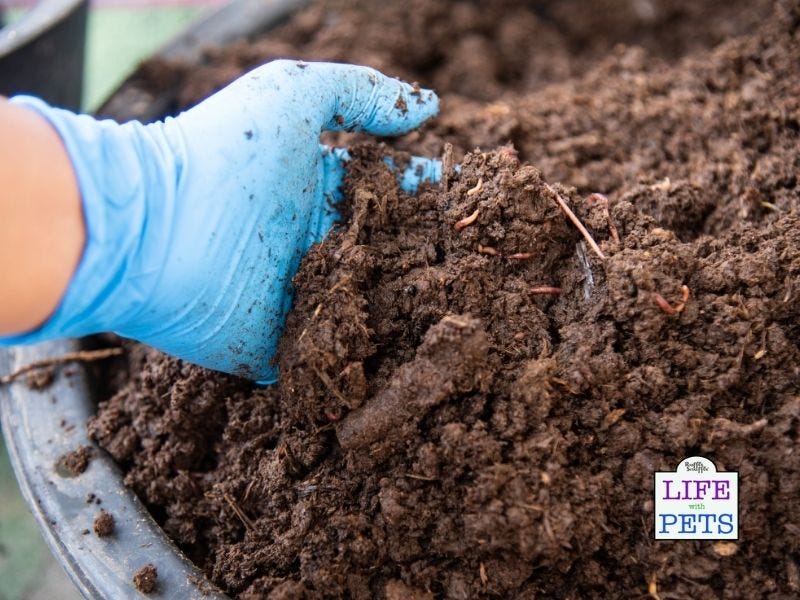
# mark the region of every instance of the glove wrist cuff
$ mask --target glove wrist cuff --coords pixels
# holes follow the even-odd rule
[[[43,325],[32,332],[5,339],[3,343],[31,343],[61,337],[71,337],[118,329],[128,314],[139,310],[148,291],[142,275],[146,267],[142,262],[142,248],[149,217],[146,201],[147,194],[153,192],[154,183],[166,181],[163,171],[155,177],[153,172],[160,165],[142,160],[149,141],[145,126],[138,123],[118,124],[109,120],[103,121],[52,107],[34,97],[18,96],[10,101],[36,112],[50,123],[61,137],[74,169],[80,192],[86,233],[86,240],[80,262],[57,309]]]

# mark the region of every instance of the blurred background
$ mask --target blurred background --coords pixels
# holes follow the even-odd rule
[[[155,52],[171,38],[225,0],[94,0],[87,6],[83,0],[0,0],[0,80],[35,76],[47,78],[35,84],[63,88],[51,101],[88,112],[95,110],[132,71],[141,60]],[[47,548],[20,494],[13,474],[4,443],[0,443],[0,600],[73,600],[80,597]],[[60,45],[64,39],[85,36],[84,56],[68,56]],[[21,47],[26,37],[39,39],[38,47]],[[33,60],[53,65],[51,69],[31,68]],[[53,25],[57,20],[63,24],[54,30]]]
[[[85,22],[85,52],[83,66],[84,71],[81,84],[82,96],[80,108],[88,112],[96,109],[125,78],[142,59],[152,54],[178,32],[212,8],[223,4],[225,0],[91,0],[87,15],[78,14],[72,19],[77,21],[66,35],[80,36],[81,21]],[[28,27],[24,20],[38,14],[33,27],[43,29],[51,26],[55,14],[66,9],[67,5],[84,4],[79,0],[0,0],[0,39]],[[63,56],[59,55],[57,71],[63,71]],[[60,73],[54,72],[47,75],[56,78]],[[0,56],[4,46],[0,40]]]

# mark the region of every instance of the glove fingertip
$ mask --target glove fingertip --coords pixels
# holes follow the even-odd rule
[[[437,115],[439,111],[439,99],[437,94],[433,90],[403,83],[394,107],[410,128],[415,128],[419,126],[427,120]]]
[[[358,131],[381,136],[392,136],[404,134],[418,127],[424,122],[439,113],[439,98],[433,90],[427,89],[388,77],[371,68],[351,65],[346,66],[338,65],[329,71],[334,89],[332,108],[332,113],[324,129],[337,131],[341,130]]]

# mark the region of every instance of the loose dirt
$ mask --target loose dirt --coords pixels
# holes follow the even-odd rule
[[[62,468],[68,476],[77,476],[86,471],[93,457],[93,449],[89,446],[80,446],[74,450],[61,456],[58,462],[58,467]]]
[[[151,564],[147,564],[136,571],[132,580],[135,588],[140,592],[144,594],[151,594],[156,590],[157,582],[157,570],[155,566]]]
[[[93,526],[93,530],[98,537],[107,537],[113,535],[115,528],[115,523],[113,515],[103,510],[101,510],[94,519]]]
[[[800,215],[800,9],[796,2],[607,2],[614,10],[595,10],[568,0],[561,3],[426,3],[322,4],[302,12],[267,40],[220,50],[183,87],[186,103],[269,55],[365,62],[443,91],[442,116],[432,124],[387,146],[354,143],[340,227],[308,254],[295,280],[296,298],[279,351],[280,385],[267,389],[198,368],[137,345],[129,347],[129,381],[100,406],[90,426],[93,437],[127,470],[126,479],[167,532],[216,584],[238,598],[532,598],[536,597],[787,598],[800,594]],[[653,540],[653,474],[697,453],[740,475],[740,540],[733,542]],[[402,192],[381,159],[391,152],[446,156],[445,180],[412,198]],[[606,259],[596,256],[555,200],[563,197],[597,242]]]

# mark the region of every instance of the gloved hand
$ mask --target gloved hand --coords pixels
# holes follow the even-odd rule
[[[149,126],[134,122],[122,125],[56,109],[28,96],[12,99],[42,114],[60,133],[74,167],[82,197],[87,239],[80,263],[57,310],[39,330],[2,340],[4,344],[23,343],[108,331],[136,339],[191,362],[268,383],[276,380],[276,367],[271,363],[291,300],[291,280],[308,248],[327,234],[337,215],[331,204],[338,199],[347,152],[321,147],[318,139],[322,130],[354,130],[382,136],[400,135],[416,127],[438,112],[438,99],[432,91],[418,90],[368,68],[348,65],[275,61],[252,71],[186,113]],[[413,192],[419,181],[439,179],[440,163],[417,159],[399,176],[405,189]]]

